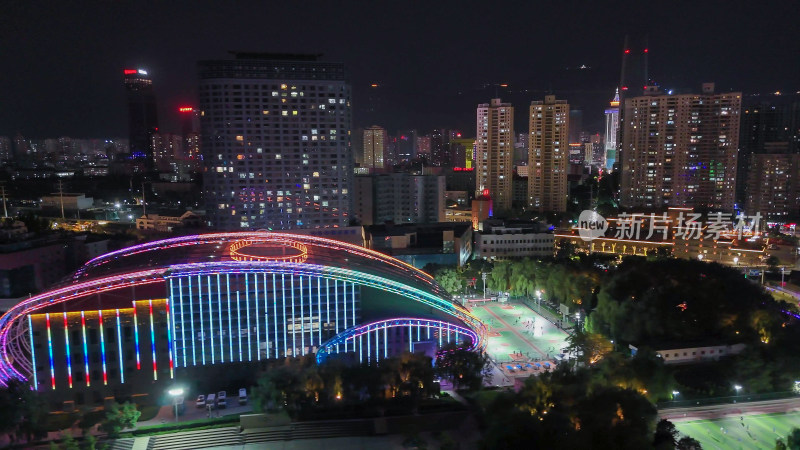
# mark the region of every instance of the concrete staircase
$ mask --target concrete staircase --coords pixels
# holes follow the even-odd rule
[[[223,427],[217,428],[201,430],[180,432],[162,435],[151,436],[149,441],[148,450],[153,450],[166,449],[172,450],[193,449],[223,446],[240,446],[244,444],[244,440],[237,427]]]

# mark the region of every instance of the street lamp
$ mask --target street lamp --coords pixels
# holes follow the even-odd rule
[[[784,279],[785,267],[781,267],[781,287],[785,287]]]
[[[737,384],[738,385],[734,385],[734,389],[736,390],[736,395],[739,395],[742,388],[742,386]]]
[[[175,414],[176,422],[178,422],[178,416],[179,418],[178,409],[178,400],[180,399],[184,392],[183,388],[178,387],[168,390],[168,394],[172,397],[175,410]]]
[[[674,399],[679,396],[680,392],[678,391],[674,390],[672,391],[673,399]]]
[[[541,306],[542,294],[541,290],[537,290],[537,312],[541,313]]]
[[[484,272],[480,275],[482,275],[483,287],[483,298],[485,301],[486,297],[486,282],[488,275],[488,273]]]
[[[734,264],[738,267],[739,258],[738,257],[734,257],[733,260]]]

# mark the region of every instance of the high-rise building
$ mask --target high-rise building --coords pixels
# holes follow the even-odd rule
[[[360,220],[362,225],[381,224],[388,222],[397,223],[430,223],[443,222],[445,218],[445,177],[441,175],[414,175],[406,173],[393,173],[389,174],[359,176],[355,176],[355,191],[359,197],[354,199],[354,216]]]
[[[623,207],[660,208],[668,206],[706,208],[714,210],[733,211],[735,186],[741,98],[741,93],[714,94],[714,83],[705,83],[702,94],[665,95],[656,93],[627,99],[624,104],[621,153],[621,203]]]
[[[451,162],[455,168],[456,167],[474,168],[475,138],[468,138],[458,137],[455,139],[451,140],[451,147],[453,155]],[[460,165],[463,161],[463,166]]]
[[[320,61],[318,55],[234,53],[236,59],[199,62],[201,124],[204,171],[204,192],[209,225],[217,229],[282,229],[340,227],[348,225],[351,202],[353,159],[349,144],[351,127],[351,91],[343,64]]]
[[[800,154],[790,151],[788,142],[773,142],[765,145],[761,152],[751,154],[748,165],[750,169],[748,173],[749,178],[746,184],[746,191],[747,195],[745,209],[748,215],[754,215],[758,213],[763,217],[769,220],[780,221],[781,219],[798,218],[800,211]]]
[[[514,140],[514,107],[508,103],[502,103],[498,97],[487,104],[479,104],[477,110],[477,136],[475,144],[476,190],[476,195],[488,195],[492,200],[492,208],[493,212],[512,209],[512,185]]]
[[[740,139],[737,173],[737,201],[741,207],[745,203],[745,199],[750,197],[745,191],[750,179],[749,174],[752,169],[751,163],[751,155],[773,153],[773,149],[776,144],[786,143],[786,151],[781,153],[800,153],[800,100],[799,96],[776,95],[767,97],[761,95],[743,99],[741,118]]]
[[[143,161],[146,168],[153,168],[155,164],[154,155],[151,145],[151,136],[158,131],[157,109],[154,89],[152,80],[144,69],[125,69],[123,72],[128,104],[129,141],[131,157],[135,160]]]
[[[410,161],[416,157],[417,149],[417,130],[400,130],[397,134],[397,143],[395,159],[395,163]]]
[[[374,125],[363,130],[363,158],[361,167],[373,169],[383,169],[385,164],[385,152],[387,141],[386,129],[376,125]]]
[[[605,168],[611,170],[616,162],[617,156],[619,124],[620,98],[619,89],[617,89],[609,107],[605,109],[605,116],[606,120],[605,129],[605,140],[604,144],[605,150]]]
[[[549,95],[542,101],[535,101],[530,104],[530,125],[528,175],[528,206],[537,212],[566,212],[567,198],[567,182],[569,113],[569,106],[566,100],[557,100],[555,96]]]
[[[416,150],[417,156],[423,156],[429,160],[431,156],[431,136],[417,136],[417,145]]]

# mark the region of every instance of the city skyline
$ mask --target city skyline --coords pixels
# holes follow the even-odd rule
[[[453,4],[387,6],[381,24],[392,32],[372,34],[369,14],[357,4],[325,5],[300,12],[295,5],[238,4],[221,11],[202,1],[194,9],[179,1],[159,6],[157,16],[154,9],[134,3],[109,5],[90,3],[82,10],[61,9],[61,5],[45,5],[52,14],[42,15],[35,1],[9,8],[4,18],[11,25],[2,29],[4,41],[14,43],[7,52],[0,96],[9,107],[0,112],[0,135],[97,137],[127,135],[120,70],[131,67],[145,68],[152,77],[165,130],[178,131],[177,107],[196,104],[196,63],[200,60],[226,57],[229,50],[280,51],[324,53],[324,60],[344,62],[352,74],[355,128],[378,124],[392,133],[399,129],[472,129],[471,111],[475,104],[497,96],[514,105],[523,105],[550,92],[585,112],[584,127],[589,131],[603,131],[603,110],[619,81],[624,37],[647,35],[650,78],[667,88],[681,89],[714,80],[720,92],[735,90],[745,93],[795,92],[796,58],[799,39],[792,39],[791,6],[774,5],[768,12],[757,5],[732,4],[724,11],[696,4],[687,16],[684,8],[658,12],[639,5],[610,9],[597,4],[580,7],[458,8]],[[540,34],[551,32],[558,22],[570,24],[569,38],[547,46],[530,46]],[[507,24],[486,41],[459,31],[478,29],[484,21]],[[551,17],[543,26],[527,30],[523,24],[531,15]],[[268,27],[247,25],[275,15],[283,18]],[[88,10],[92,15],[79,31],[70,27]],[[747,16],[747,34],[732,25]],[[355,25],[344,31],[336,25],[345,17]],[[197,33],[211,27],[236,33]],[[657,13],[659,22],[642,20]],[[59,39],[32,39],[37,36],[55,36]],[[509,45],[495,46],[495,39]]]

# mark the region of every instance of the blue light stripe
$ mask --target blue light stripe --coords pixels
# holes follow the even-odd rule
[[[32,320],[30,315],[27,316],[28,321],[30,342],[31,351],[32,373],[33,378],[34,390],[38,390],[38,381],[36,363],[34,343],[34,337],[33,333]]]
[[[123,385],[125,383],[124,374],[123,356],[122,347],[122,342],[121,325],[119,309],[116,309],[116,317],[117,335],[118,351],[119,357],[120,377],[120,381]]]
[[[347,316],[347,282],[343,280],[343,286],[342,293],[341,297],[337,287],[337,306],[340,298],[342,299],[343,308],[343,318],[344,322],[343,325],[343,329],[348,329]],[[344,343],[344,352],[346,353],[348,350],[348,345],[346,340]],[[337,320],[338,323],[338,317]]]
[[[238,324],[237,332],[238,340],[238,348],[239,362],[243,362],[243,352],[241,334],[242,327],[241,320],[240,297],[240,291],[237,289],[236,294],[237,324]],[[238,276],[237,281],[238,283]]]
[[[273,309],[272,313],[274,326],[274,339],[275,359],[279,358],[279,350],[278,345],[279,339],[278,335],[279,329],[277,319],[278,315],[277,302],[277,277],[275,273],[272,274],[273,300]]]
[[[256,330],[255,337],[256,335],[256,360],[260,360],[260,329],[259,310],[259,306],[258,285],[259,287],[258,278],[258,274],[254,274],[254,282],[255,286],[254,297],[255,310]]]
[[[291,329],[292,337],[292,357],[297,356],[296,335],[296,326],[295,303],[294,293],[295,291],[294,280],[294,276],[290,276],[291,296],[291,302],[292,324],[292,331]]]
[[[339,308],[338,297],[338,280],[334,278],[334,294],[335,296],[334,300],[335,312],[335,335],[339,335],[339,316],[338,312]],[[336,347],[336,352],[339,353],[339,345],[337,342]],[[346,343],[345,345],[345,352],[346,350]]]
[[[226,273],[227,295],[228,326],[229,348],[229,361],[234,362],[233,341],[232,325],[231,306],[230,278],[230,275]]]
[[[186,354],[186,341],[185,334],[186,328],[184,322],[184,306],[182,284],[182,278],[178,278],[178,296],[180,303],[181,330],[181,339],[182,359],[183,367],[188,367],[188,362]]]
[[[203,302],[202,295],[203,291],[202,286],[202,280],[200,274],[197,277],[198,298],[199,314],[200,333],[201,347],[201,356],[202,364],[206,365],[205,335],[204,318]]]
[[[98,313],[99,328],[101,349],[101,357],[103,372],[103,379],[104,385],[108,385],[107,378],[107,374],[106,357],[104,335],[104,328],[102,312],[100,309]]]
[[[192,287],[192,278],[187,276],[188,286],[188,301],[190,312],[191,343],[192,347],[192,358],[193,366],[197,366],[196,356],[195,341],[197,337],[195,333],[194,325],[195,319],[193,310]]]
[[[288,321],[286,317],[286,291],[285,293],[286,285],[285,280],[285,276],[282,272],[281,277],[281,285],[283,305],[283,324],[284,352],[284,357],[288,357],[288,342],[287,329]]]
[[[220,349],[220,362],[223,363],[225,362],[224,353],[224,328],[222,312],[221,282],[221,278],[219,273],[216,274],[217,294],[218,320],[219,326],[218,337]]]
[[[323,342],[322,339],[322,330],[323,326],[321,310],[321,277],[317,276],[317,297],[318,305],[317,303],[318,309],[318,345],[321,346]]]
[[[245,286],[246,308],[247,336],[248,354],[248,361],[252,361],[251,337],[251,333],[252,329],[250,322],[250,298],[249,291],[250,293],[249,284],[249,278],[248,273],[244,273],[245,281]]]
[[[71,360],[71,351],[69,341],[69,337],[67,317],[67,312],[63,312],[63,316],[65,340],[65,349],[67,365],[69,386],[71,389],[73,386],[73,382]]]
[[[300,306],[301,333],[301,349],[303,355],[307,354],[306,353],[305,346],[305,331],[304,327],[305,323],[304,298],[303,285],[303,277],[301,274],[299,277],[299,284]]]
[[[214,317],[213,312],[212,299],[211,282],[210,275],[207,275],[206,277],[208,304],[209,333],[209,344],[211,351],[211,365],[216,363],[216,358],[214,346],[213,332],[214,330],[213,319]]]

